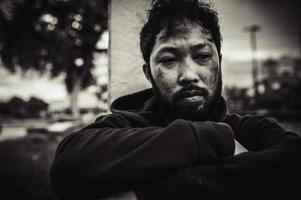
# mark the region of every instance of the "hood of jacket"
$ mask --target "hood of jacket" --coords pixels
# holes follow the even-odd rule
[[[151,88],[144,90],[138,92],[120,97],[115,100],[111,105],[110,109],[112,113],[121,115],[125,117],[140,121],[141,123],[150,125],[161,126],[167,125],[162,118],[161,114],[159,110],[158,102],[154,96]],[[227,108],[226,103],[223,97],[221,97],[208,118],[208,121],[224,121],[227,112]]]

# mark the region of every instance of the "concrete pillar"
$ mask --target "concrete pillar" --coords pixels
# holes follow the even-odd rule
[[[109,18],[110,37],[109,56],[109,81],[110,103],[115,99],[120,96],[138,91],[150,87],[150,85],[144,76],[142,68],[143,62],[142,56],[139,45],[139,35],[141,28],[145,21],[146,17],[146,9],[150,8],[151,0],[111,0],[109,8],[110,15]]]

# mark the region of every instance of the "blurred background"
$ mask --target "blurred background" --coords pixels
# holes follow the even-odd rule
[[[139,50],[139,32],[146,15],[145,10],[149,8],[150,0],[22,0],[0,0],[0,174],[0,186],[1,196],[11,199],[55,199],[48,177],[48,171],[58,143],[70,133],[94,121],[97,116],[108,112],[109,103],[119,96],[149,87],[142,74],[141,66],[143,62]],[[224,88],[223,92],[228,103],[229,111],[244,114],[261,114],[278,120],[282,126],[299,134],[301,129],[301,33],[299,6],[298,0],[278,1],[274,0],[212,0],[220,15],[222,36],[224,40],[222,49],[223,57],[222,65]]]

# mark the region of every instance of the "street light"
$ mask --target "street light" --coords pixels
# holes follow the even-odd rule
[[[256,34],[257,32],[262,30],[262,28],[258,25],[252,25],[248,27],[243,28],[245,29],[243,30],[250,33],[250,39],[252,54],[252,71],[253,83],[255,100],[257,99],[258,95],[258,82],[259,84],[258,77],[258,68],[257,51],[257,41]]]

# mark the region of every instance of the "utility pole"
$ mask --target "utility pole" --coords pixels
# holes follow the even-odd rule
[[[256,34],[257,32],[262,30],[262,28],[258,25],[252,25],[248,27],[243,28],[245,32],[249,32],[250,36],[251,49],[252,55],[252,72],[253,84],[255,101],[257,100],[258,94],[258,82],[259,84],[258,75],[258,67],[257,50],[257,41]]]
[[[301,25],[299,28],[299,45],[300,55],[300,59],[301,57]]]

